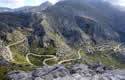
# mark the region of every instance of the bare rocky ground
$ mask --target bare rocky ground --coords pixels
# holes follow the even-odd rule
[[[102,65],[97,64],[89,65],[79,64],[75,64],[75,65],[68,67],[67,68],[62,65],[48,66],[50,67],[45,66],[42,68],[38,68],[32,71],[28,72],[21,71],[17,71],[9,72],[7,75],[8,79],[11,80],[125,80],[125,70],[112,70]]]

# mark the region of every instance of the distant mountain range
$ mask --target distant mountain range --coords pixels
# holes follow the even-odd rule
[[[7,8],[0,7],[0,12],[9,12],[13,9]]]
[[[47,2],[42,3],[40,6],[27,6],[13,10],[15,11],[19,12],[17,11],[28,12],[41,12],[41,11],[46,9],[47,8],[52,6],[52,4],[51,3],[47,1]]]
[[[44,10],[49,7],[53,5],[49,2],[47,1],[38,6],[26,6],[19,8],[14,9],[6,8],[2,8],[1,6],[0,11],[1,12],[21,12],[19,11],[24,12],[42,12],[40,11]]]

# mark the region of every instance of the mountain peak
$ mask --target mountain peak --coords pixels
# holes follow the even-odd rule
[[[48,1],[44,1],[46,2],[40,4],[40,6],[42,6],[45,5],[43,6],[48,5],[52,5],[52,3]]]
[[[38,7],[40,7],[46,9],[48,7],[52,6],[52,3],[48,1],[47,1],[43,3]]]

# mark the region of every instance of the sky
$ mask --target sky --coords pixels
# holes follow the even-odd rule
[[[103,0],[111,3],[114,5],[122,6],[125,7],[125,0]]]
[[[0,0],[0,7],[5,7],[12,8],[16,8],[24,6],[34,6],[39,5],[44,2],[47,1],[47,0]],[[103,1],[107,1],[115,5],[122,6],[124,6],[125,8],[125,0],[105,0]],[[50,2],[54,4],[60,0],[48,0]]]
[[[12,8],[16,8],[24,6],[34,6],[39,5],[44,2],[47,1],[52,2],[50,3],[54,4],[59,0],[0,0],[0,7],[5,7]]]

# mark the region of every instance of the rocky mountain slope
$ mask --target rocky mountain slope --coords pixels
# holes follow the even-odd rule
[[[77,64],[72,66],[71,66],[67,68],[63,66],[60,66],[56,65],[58,66],[48,67],[40,68],[36,69],[31,72],[18,71],[14,71],[7,74],[9,75],[7,76],[9,79],[20,80],[73,80],[71,79],[76,80],[124,80],[125,78],[125,71],[123,70],[111,70],[105,69],[107,68],[101,65],[88,66],[86,65],[81,64]]]
[[[122,11],[120,11],[109,4],[105,2],[98,1],[94,2],[91,0],[87,0],[85,1],[81,0],[75,1],[77,0],[64,0],[66,1],[61,1],[54,5],[52,5],[48,2],[42,4],[42,5],[34,7],[25,7],[17,9],[7,12],[1,12],[0,15],[0,68],[1,72],[0,73],[0,77],[2,77],[8,72],[14,70],[20,70],[27,71],[32,70],[41,66],[45,66],[46,63],[48,67],[60,63],[66,66],[70,64],[78,63],[81,64],[86,64],[99,63],[109,67],[113,69],[125,69],[125,56],[124,33],[123,28],[124,30],[124,17],[120,18],[120,16],[125,16]],[[118,74],[117,71],[113,71],[104,72],[100,74],[96,73],[88,78],[96,78],[100,76],[100,78],[104,78],[108,80],[108,77],[112,79],[112,76],[107,76],[108,74],[115,75],[119,75],[116,80],[122,80],[124,71],[122,72],[118,70]],[[28,73],[18,71],[20,72],[13,72],[8,74],[10,79],[14,79],[18,80],[20,76],[24,76],[20,80],[23,78],[29,79],[29,75],[32,79],[37,78],[32,76],[32,71]],[[74,78],[73,74],[69,74],[68,78]],[[66,69],[66,72],[69,72],[70,69]],[[64,75],[63,80],[67,80]],[[82,76],[76,73],[75,72],[75,75]],[[88,71],[92,71],[89,68]],[[91,72],[96,72],[95,70]],[[40,75],[36,77],[41,77]],[[63,73],[60,74],[63,75]],[[14,76],[17,75],[17,77]]]
[[[0,10],[0,12],[8,12],[12,10],[13,9],[1,7]]]

